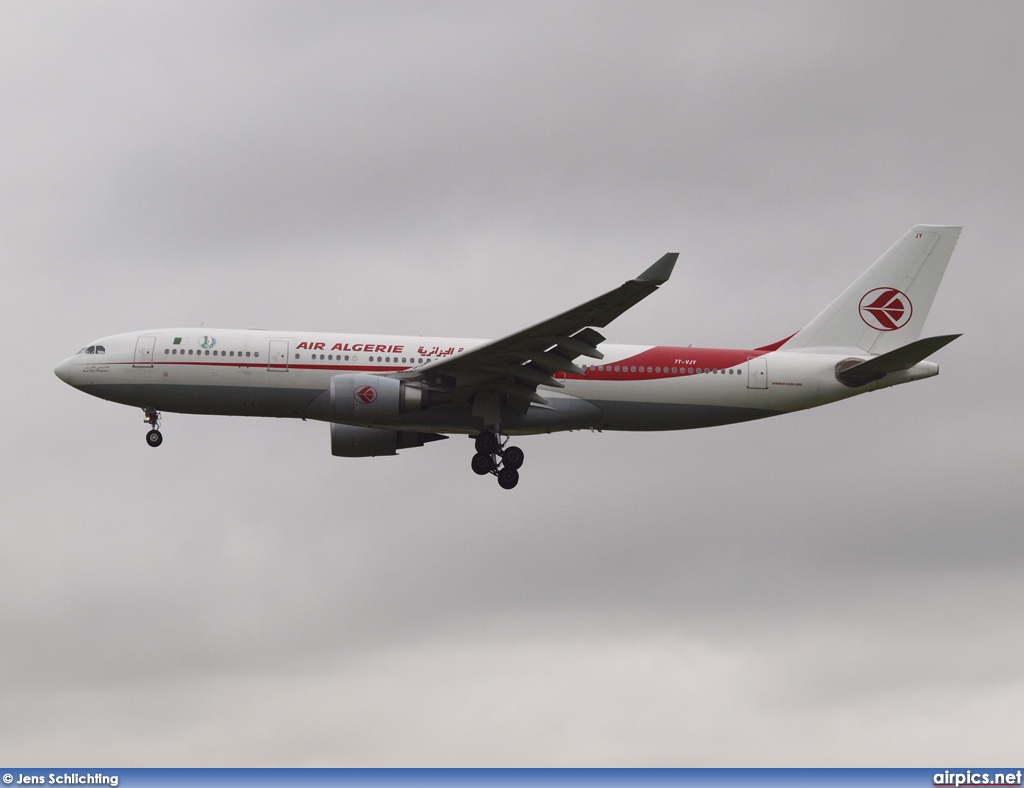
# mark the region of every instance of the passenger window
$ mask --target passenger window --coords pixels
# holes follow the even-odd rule
[[[169,354],[169,349],[165,348],[165,354]]]
[[[258,351],[253,353],[253,356],[258,358],[259,356],[259,355]],[[247,354],[248,356],[248,353]]]

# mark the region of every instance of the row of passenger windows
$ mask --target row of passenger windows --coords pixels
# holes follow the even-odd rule
[[[724,370],[716,368],[674,367],[609,365],[591,365],[582,367],[585,371],[634,373],[641,372],[680,375],[705,373],[716,374],[741,374],[740,370],[731,368]],[[427,361],[423,358],[407,357],[392,357],[370,356],[368,361],[381,363],[423,364]],[[225,356],[236,357],[236,351],[200,350],[188,349],[187,355]],[[315,353],[310,355],[310,360],[350,361],[350,355],[319,354],[319,358]],[[100,345],[80,349],[79,354],[105,353],[105,348]],[[186,355],[185,348],[165,348],[164,355]],[[259,352],[237,351],[237,357],[259,357]],[[293,357],[297,360],[302,359],[302,354],[296,352]],[[358,361],[358,356],[352,356],[351,360]]]
[[[424,364],[426,360],[422,358],[408,357],[392,357],[370,356],[367,360],[371,363],[375,361],[381,363]],[[314,361],[318,360],[337,361],[350,361],[350,355],[318,354],[314,353],[310,355],[310,359]],[[299,361],[303,356],[299,353],[295,353],[294,358]],[[351,361],[359,361],[358,356],[351,356]]]
[[[259,357],[259,352],[230,351],[181,349],[175,348],[165,348],[164,355],[196,355],[238,357]],[[424,364],[427,359],[408,357],[376,357],[370,356],[367,361],[372,362],[414,364]],[[319,354],[319,360],[338,361],[359,361],[358,356],[326,354]],[[82,353],[105,352],[101,345],[78,351]],[[299,360],[303,355],[299,353],[294,353],[294,359]],[[310,354],[311,360],[317,360],[317,354]]]
[[[189,349],[187,352],[188,355],[200,355],[227,356],[236,357],[236,351],[196,350]],[[247,352],[237,351],[237,357],[259,357],[259,352]],[[165,355],[170,354],[179,354],[179,348],[172,348],[170,349],[165,349]],[[180,354],[185,356],[186,350],[182,347]]]
[[[612,372],[627,372],[634,373],[639,372],[672,374],[679,375],[706,373],[715,374],[741,374],[740,370],[731,368],[727,370],[721,370],[717,368],[673,367],[630,366],[610,365],[590,365],[583,367],[585,371]]]

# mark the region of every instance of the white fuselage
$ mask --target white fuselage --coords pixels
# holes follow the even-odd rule
[[[411,371],[483,345],[486,340],[252,330],[179,328],[126,333],[100,339],[59,364],[54,372],[64,381],[89,394],[128,405],[182,413],[287,417],[333,421],[329,395],[333,376],[357,373],[387,375]],[[586,375],[558,373],[555,377],[565,388],[540,387],[548,405],[532,404],[526,414],[512,415],[502,425],[508,435],[586,428],[616,430],[667,430],[703,427],[743,421],[814,407],[868,391],[935,375],[939,366],[928,361],[863,386],[849,387],[836,379],[835,366],[844,360],[871,356],[763,348],[754,350],[600,344],[603,360],[583,365]],[[377,422],[345,421],[363,426],[454,433],[476,433],[482,425],[468,407],[439,405]]]

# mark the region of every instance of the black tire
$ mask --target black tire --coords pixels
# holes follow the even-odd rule
[[[146,440],[149,446],[154,447],[160,446],[163,440],[162,435],[158,430],[154,429],[148,432],[146,436]]]
[[[498,447],[498,439],[494,432],[490,431],[486,431],[480,433],[475,440],[475,447],[478,453],[487,454],[493,453]]]
[[[498,482],[501,487],[508,490],[512,489],[519,483],[519,474],[516,469],[505,467],[498,474]]]
[[[525,458],[523,450],[516,446],[506,447],[503,453],[503,461],[504,467],[517,470],[522,466]]]
[[[483,453],[478,453],[473,456],[471,463],[472,470],[479,475],[485,475],[491,472],[494,468],[494,461],[492,455]]]

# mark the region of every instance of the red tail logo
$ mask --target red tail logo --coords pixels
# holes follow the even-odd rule
[[[869,327],[883,331],[892,331],[901,328],[910,321],[913,309],[909,297],[904,293],[894,288],[876,288],[863,296],[859,305],[859,312],[862,319]]]
[[[365,385],[356,390],[353,395],[354,399],[357,404],[372,404],[377,398],[377,390],[373,387],[369,385]]]

